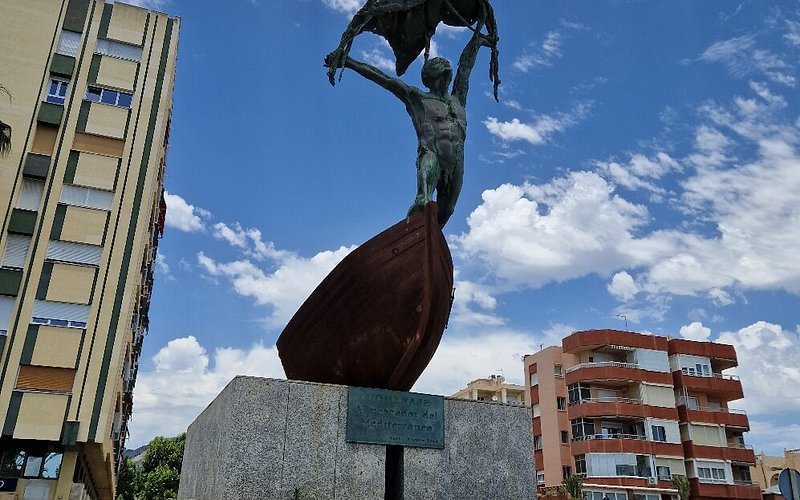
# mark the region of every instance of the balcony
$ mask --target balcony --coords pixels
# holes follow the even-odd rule
[[[714,498],[732,498],[744,500],[761,500],[761,491],[759,486],[750,484],[734,484],[707,482],[702,482],[696,478],[689,478],[691,497]]]
[[[619,397],[601,397],[599,398],[585,398],[570,404],[568,414],[570,420],[586,417],[622,416],[640,418],[648,418],[648,417],[672,420],[677,420],[677,410],[673,408],[644,405],[640,399]]]
[[[656,383],[672,385],[673,381],[673,377],[667,372],[658,372],[641,369],[637,363],[615,362],[580,363],[571,367],[566,370],[565,381],[567,385],[580,382],[599,381],[631,381]]]
[[[746,412],[742,410],[714,407],[698,407],[692,408],[685,404],[680,404],[677,408],[679,422],[704,423],[709,423],[721,425],[731,428],[739,428],[749,430],[749,421]]]
[[[738,376],[718,373],[713,373],[709,376],[689,375],[679,371],[675,371],[671,374],[675,388],[685,388],[690,391],[697,391],[715,395],[726,401],[730,401],[744,398],[743,388]]]
[[[748,445],[744,447],[712,446],[695,444],[693,441],[683,441],[683,451],[686,458],[713,459],[723,460],[740,463],[755,464],[755,455],[752,447]]]
[[[670,356],[677,354],[684,354],[705,357],[711,359],[715,367],[721,370],[734,367],[738,365],[735,349],[732,345],[707,342],[700,342],[683,339],[672,339],[668,341],[668,352]]]
[[[619,346],[629,349],[641,348],[654,350],[667,351],[667,339],[664,337],[640,334],[634,332],[605,329],[607,330],[592,330],[575,332],[562,340],[562,345],[564,353],[576,354],[584,351],[597,349],[606,346]]]
[[[599,434],[592,434],[573,439],[571,450],[573,455],[579,455],[589,453],[630,453],[673,456],[679,456],[683,454],[683,449],[681,444],[647,440],[646,436],[639,434],[617,434],[613,435]]]

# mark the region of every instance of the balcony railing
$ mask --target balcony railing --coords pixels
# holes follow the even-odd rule
[[[612,362],[601,362],[581,363],[573,366],[567,369],[566,373],[572,372],[582,368],[592,367],[605,367],[628,368],[639,368],[638,363],[633,363],[610,361]]]
[[[736,375],[732,375],[719,373],[712,373],[708,374],[700,373],[688,373],[682,370],[683,376],[688,376],[706,378],[714,378],[726,380],[733,380],[737,381],[740,380],[740,377]]]
[[[595,398],[584,398],[580,400],[570,403],[569,406],[573,406],[581,404],[590,403],[618,403],[637,404],[642,404],[641,400],[636,398],[614,397],[599,397]]]
[[[573,438],[574,441],[593,440],[610,440],[614,439],[629,440],[647,440],[647,437],[645,435],[633,434],[590,434]]]
[[[685,399],[681,397],[677,401],[678,406],[686,406],[688,410],[693,411],[699,411],[710,412],[723,413],[744,415],[748,414],[743,410],[720,407],[704,406],[689,405]]]

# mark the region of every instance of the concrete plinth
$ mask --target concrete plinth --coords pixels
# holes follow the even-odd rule
[[[183,500],[317,499],[384,500],[385,446],[345,442],[348,387],[342,386],[237,376],[188,428],[178,499]],[[445,449],[406,448],[404,456],[404,492],[407,500],[426,499],[534,499],[536,487],[532,449],[530,409],[525,407],[451,399],[445,399]]]

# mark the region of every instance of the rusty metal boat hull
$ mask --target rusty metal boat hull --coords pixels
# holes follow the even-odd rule
[[[436,203],[429,203],[425,210],[405,219],[371,239],[353,251],[322,281],[289,322],[278,339],[277,346],[286,375],[289,379],[398,390],[409,390],[428,364],[438,346],[449,317],[452,299],[453,271],[451,255],[437,220]]]

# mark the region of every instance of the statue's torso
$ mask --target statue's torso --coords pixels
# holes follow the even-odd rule
[[[454,96],[448,95],[441,97],[419,91],[415,95],[414,102],[409,110],[416,130],[420,145],[436,153],[439,157],[440,162],[451,163],[463,161],[463,148],[466,132],[466,115],[465,110]]]

